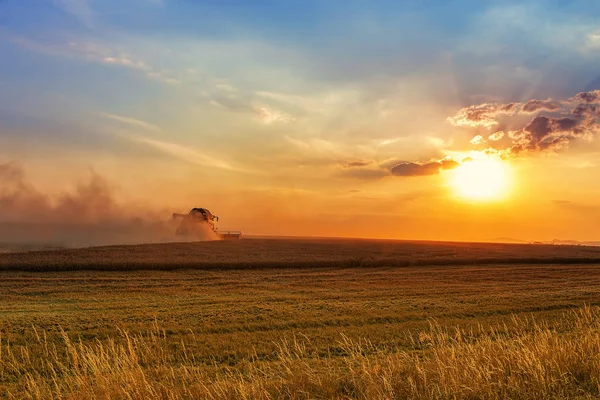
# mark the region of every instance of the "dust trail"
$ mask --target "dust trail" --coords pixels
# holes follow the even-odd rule
[[[170,219],[170,214],[152,209],[136,207],[118,203],[109,184],[103,177],[92,171],[86,180],[78,184],[71,190],[53,196],[42,192],[29,182],[21,165],[14,162],[0,164],[0,252],[30,250],[44,248],[80,247],[104,245],[207,240],[219,239],[210,228],[200,229],[191,237],[182,237],[175,234],[177,222]]]

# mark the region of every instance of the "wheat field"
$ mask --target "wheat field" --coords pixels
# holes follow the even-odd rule
[[[426,265],[515,264],[600,263],[600,247],[490,243],[435,242],[362,239],[305,239],[248,239],[237,241],[213,241],[110,246],[25,252],[0,253],[0,270],[27,271],[121,270],[235,269],[342,267],[372,267]]]
[[[594,263],[596,248],[551,246],[524,246],[369,242],[329,243],[259,242],[255,253],[246,251],[253,241],[222,246],[225,260],[253,261],[252,268],[214,267],[214,253],[203,259],[200,252],[190,254],[190,248],[201,249],[205,244],[174,244],[170,250],[175,260],[186,257],[208,262],[190,269],[156,270],[154,266],[169,252],[169,245],[132,247],[128,260],[148,250],[142,261],[153,260],[148,269],[98,268],[85,269],[86,254],[102,253],[116,261],[128,251],[126,247],[58,251],[52,256],[70,262],[71,270],[45,269],[42,259],[48,252],[1,255],[0,262],[10,267],[11,256],[26,259],[38,270],[7,268],[0,273],[0,398],[17,399],[388,399],[491,399],[600,398],[600,265]],[[307,249],[313,249],[317,260],[335,260],[335,265],[314,264],[281,268],[268,262],[261,268],[257,258],[308,261]],[[420,261],[412,265],[343,264],[349,256],[381,261],[388,257],[409,257]],[[473,258],[465,265],[434,262],[451,257],[460,260],[470,254]],[[569,264],[556,264],[556,257],[579,260]],[[506,261],[491,264],[490,257]]]
[[[322,398],[345,399],[504,399],[597,398],[600,394],[600,307],[585,307],[564,314],[562,319],[550,325],[531,318],[512,318],[509,322],[489,328],[478,327],[468,330],[442,328],[433,321],[425,331],[407,332],[412,344],[409,350],[381,348],[365,340],[354,341],[342,335],[337,343],[341,351],[335,356],[320,353],[305,336],[281,339],[271,362],[251,360],[235,368],[199,363],[184,341],[172,347],[159,326],[143,334],[131,335],[122,330],[116,338],[86,344],[74,340],[63,332],[61,343],[49,343],[45,335],[35,330],[36,342],[27,346],[17,346],[2,342],[0,349],[0,380],[13,383],[4,388],[7,398],[58,399],[178,399],[197,398],[220,399],[307,399]]]

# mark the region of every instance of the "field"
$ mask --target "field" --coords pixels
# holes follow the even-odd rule
[[[338,240],[245,240],[237,242],[217,242],[111,247],[0,255],[0,398],[162,398],[362,398],[598,398],[600,392],[600,249],[591,247]]]
[[[600,263],[600,247],[486,243],[423,242],[353,239],[253,239],[237,241],[212,241],[189,243],[152,244],[129,246],[113,246],[3,254],[0,258],[0,270],[49,271],[80,270],[125,270],[228,269],[347,267],[490,264],[531,263],[535,264],[578,263]]]

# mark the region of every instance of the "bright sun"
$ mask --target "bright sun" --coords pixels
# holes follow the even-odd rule
[[[450,185],[458,196],[467,200],[478,201],[486,201],[499,200],[508,194],[510,177],[510,167],[507,163],[497,159],[487,158],[485,159],[478,159],[465,162],[455,169],[450,172],[449,181]]]

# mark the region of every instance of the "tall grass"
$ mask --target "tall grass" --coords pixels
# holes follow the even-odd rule
[[[362,399],[507,399],[596,398],[600,395],[600,307],[585,307],[565,313],[564,318],[551,324],[529,317],[513,317],[509,322],[490,328],[448,329],[431,322],[427,330],[410,333],[411,349],[378,348],[366,340],[351,340],[343,335],[328,353],[317,350],[306,337],[298,336],[280,340],[273,361],[252,360],[233,368],[214,363],[207,366],[196,359],[185,343],[175,343],[157,326],[145,334],[133,336],[122,330],[117,338],[85,345],[63,333],[61,341],[49,341],[43,333],[35,331],[36,342],[26,345],[14,345],[0,337],[0,397],[42,399],[174,399],[197,398],[220,399],[312,399],[317,398]]]

